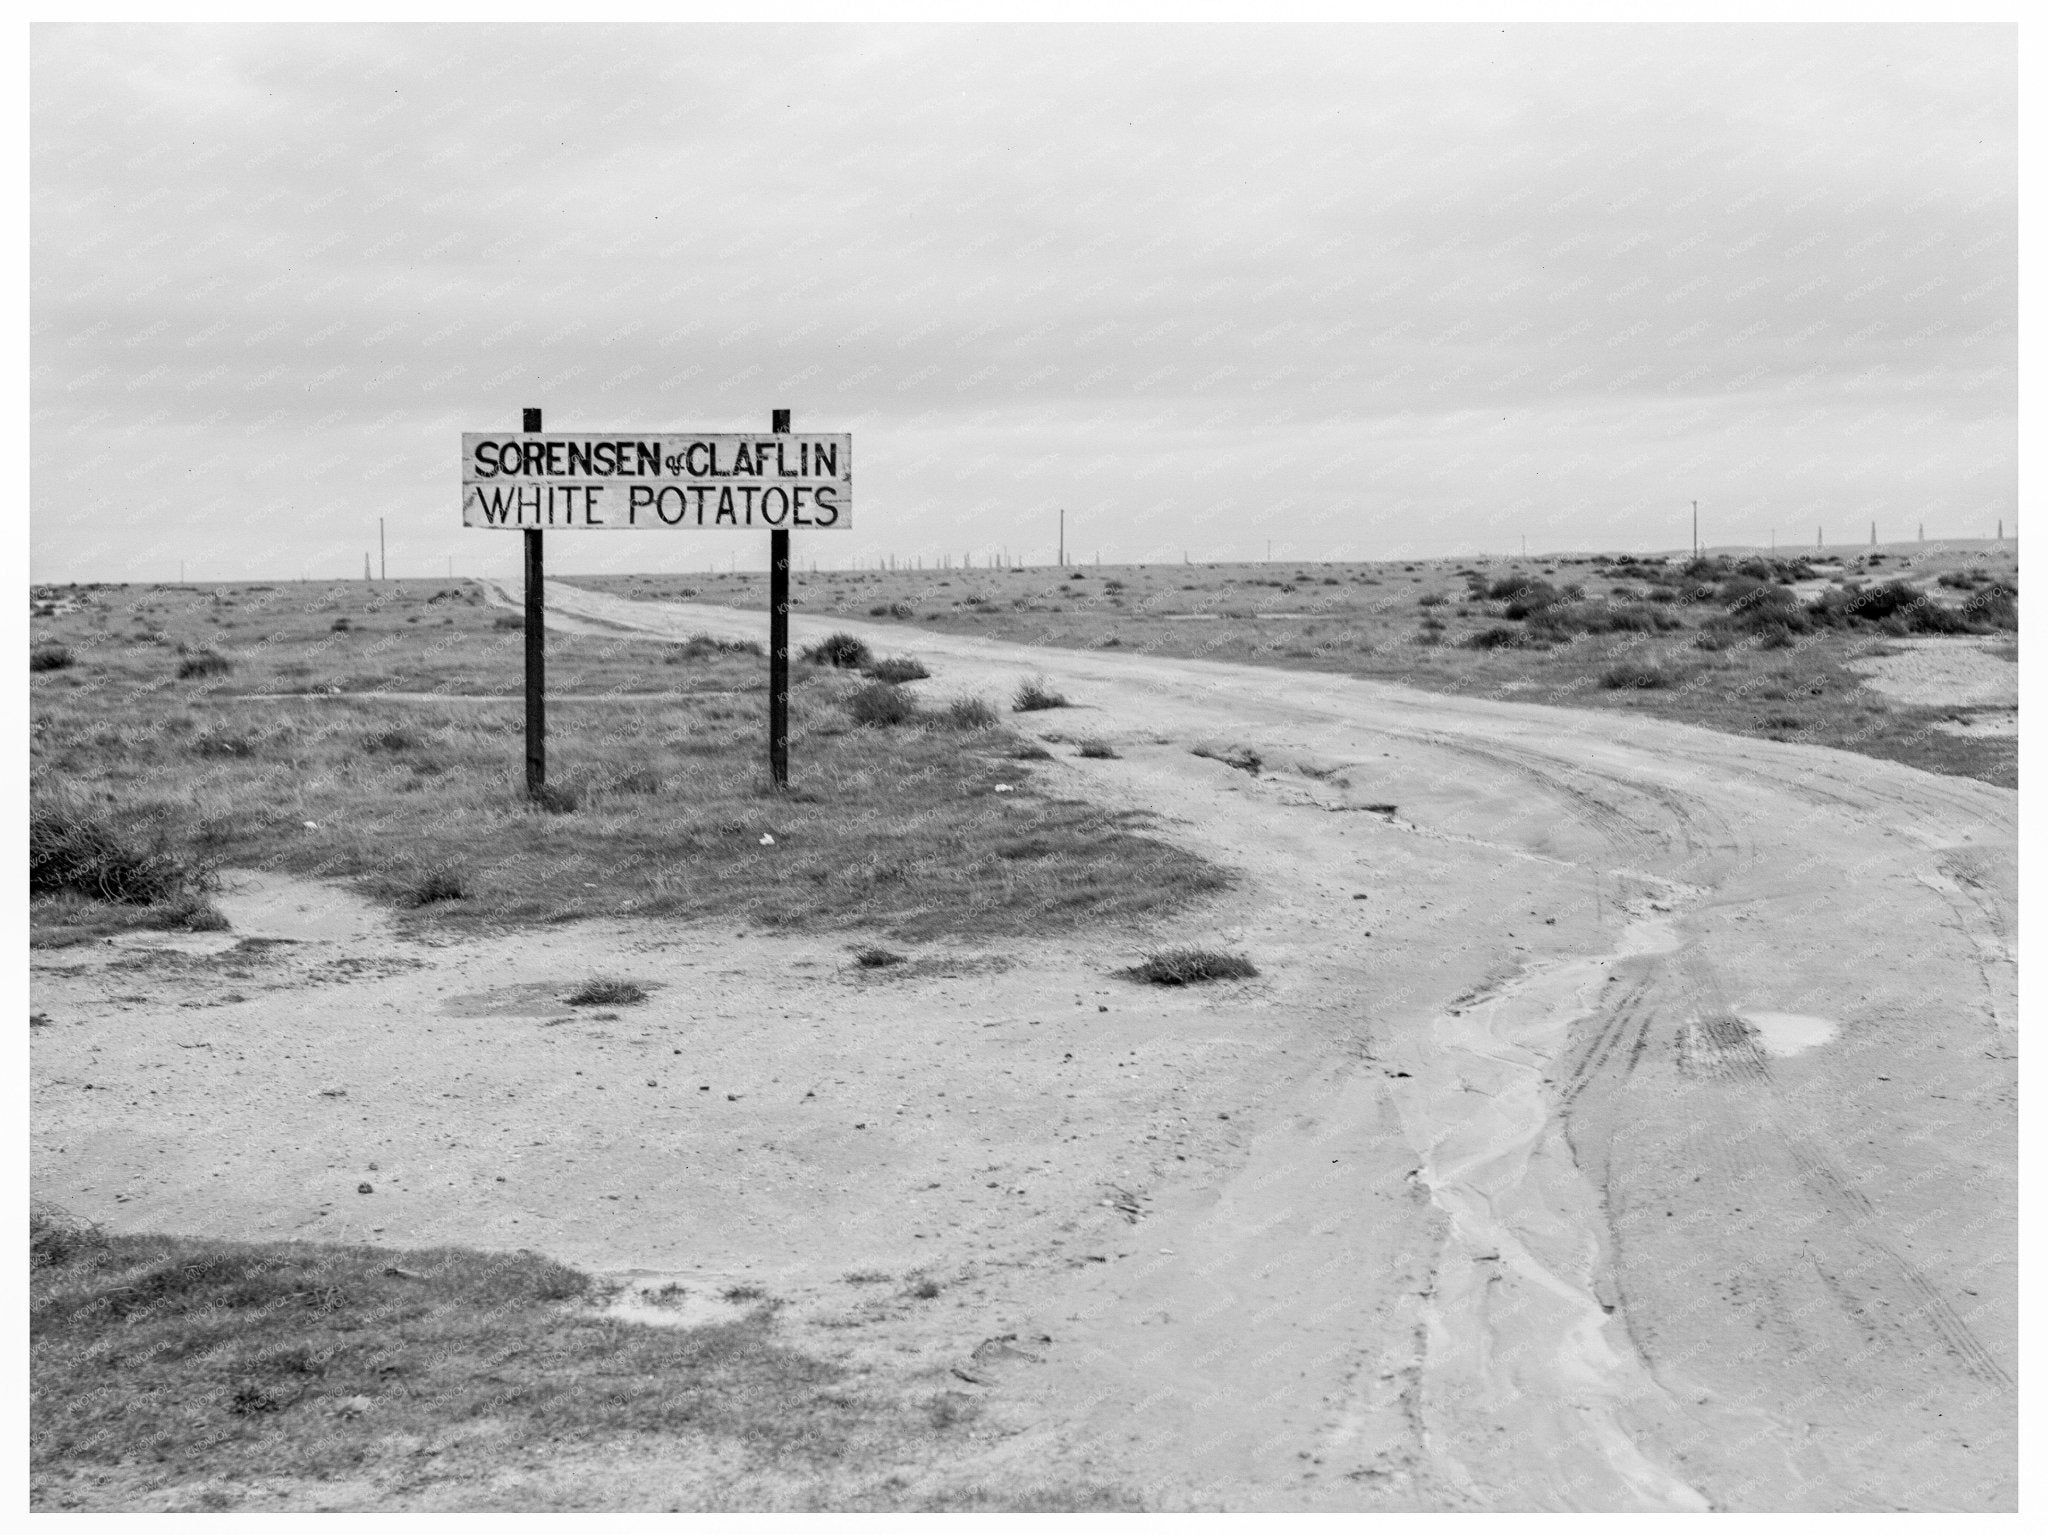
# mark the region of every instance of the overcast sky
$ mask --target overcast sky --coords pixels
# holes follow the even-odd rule
[[[32,48],[32,557],[37,579],[200,579],[359,574],[385,517],[392,575],[514,572],[516,537],[460,527],[459,433],[517,428],[521,406],[544,406],[549,429],[760,430],[785,405],[800,429],[854,434],[854,528],[798,537],[801,562],[991,550],[1050,560],[1059,507],[1084,558],[1343,558],[1684,545],[1695,497],[1708,542],[1854,540],[1986,535],[2016,512],[2016,47],[2010,27],[472,27],[38,27]],[[550,570],[679,570],[765,562],[763,534],[672,532],[553,534]]]

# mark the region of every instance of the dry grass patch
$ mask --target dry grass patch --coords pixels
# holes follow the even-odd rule
[[[489,1504],[494,1480],[509,1466],[543,1470],[550,1458],[592,1452],[716,1458],[760,1491],[757,1505],[803,1499],[802,1487],[961,1455],[966,1440],[934,1416],[931,1391],[823,1363],[778,1339],[772,1307],[730,1324],[685,1329],[636,1326],[604,1315],[589,1277],[534,1254],[491,1254],[450,1247],[411,1251],[303,1243],[227,1243],[162,1236],[109,1236],[50,1211],[31,1217],[31,1502],[40,1509],[78,1506],[107,1475],[132,1499],[204,1482],[225,1490],[210,1507],[234,1506],[237,1485],[341,1479],[382,1489],[387,1506]]]
[[[167,833],[153,851],[185,868],[255,867],[356,882],[418,924],[449,926],[623,915],[735,918],[781,929],[877,928],[907,937],[1022,934],[1169,913],[1224,885],[1223,872],[1150,834],[1150,821],[1045,793],[1012,757],[1022,744],[981,699],[921,712],[907,691],[829,666],[798,668],[792,680],[791,790],[777,792],[766,776],[766,661],[755,646],[677,645],[604,635],[550,636],[550,784],[540,807],[524,795],[519,644],[467,590],[416,583],[368,602],[359,584],[248,595],[228,612],[254,632],[230,683],[194,693],[168,688],[177,654],[222,607],[209,597],[170,604],[156,588],[101,589],[76,612],[50,619],[87,666],[32,676],[31,770],[39,801],[88,803],[129,821],[163,812]],[[367,687],[441,695],[426,703],[352,696]],[[1020,860],[1010,849],[1035,836],[1057,852]],[[145,608],[157,640],[125,638]],[[120,899],[73,883],[68,902]],[[408,626],[411,615],[454,620]],[[114,915],[133,926],[138,907]]]

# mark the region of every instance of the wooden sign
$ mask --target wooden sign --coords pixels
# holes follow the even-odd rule
[[[512,529],[845,529],[851,524],[851,434],[651,434],[607,433],[465,433],[462,437],[463,519],[465,526]]]

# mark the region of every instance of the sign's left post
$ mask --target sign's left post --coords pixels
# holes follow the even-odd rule
[[[545,648],[543,531],[538,527],[523,529],[524,561],[525,746],[527,794],[532,799],[542,799],[546,780]],[[523,408],[522,432],[539,434],[543,429],[543,413],[540,407]]]

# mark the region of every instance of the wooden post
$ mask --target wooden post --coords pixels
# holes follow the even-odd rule
[[[523,530],[524,554],[525,753],[527,794],[537,800],[543,795],[546,778],[545,662],[543,533],[538,527]],[[524,408],[522,432],[542,432],[542,408]]]
[[[771,782],[778,791],[788,786],[789,620],[790,535],[786,528],[771,529],[770,614],[769,754]],[[791,411],[785,407],[772,410],[771,433],[786,434],[791,431]]]

